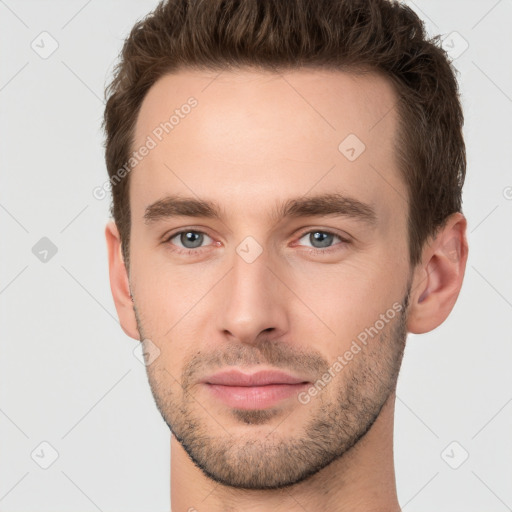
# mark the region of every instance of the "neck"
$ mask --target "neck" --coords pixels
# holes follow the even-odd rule
[[[395,397],[394,392],[386,402],[379,416],[367,434],[354,446],[341,457],[307,479],[297,484],[282,489],[270,490],[248,490],[232,488],[210,480],[191,460],[173,434],[171,438],[171,512],[266,512],[270,510],[277,512],[304,512],[304,510],[320,510],[327,512],[400,512],[396,491],[393,454],[393,424]]]

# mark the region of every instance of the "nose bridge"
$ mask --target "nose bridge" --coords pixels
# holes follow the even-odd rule
[[[219,314],[219,328],[226,334],[231,334],[234,338],[244,342],[253,342],[262,331],[270,329],[281,331],[286,328],[286,315],[283,307],[284,291],[276,281],[274,274],[270,269],[271,263],[270,255],[254,240],[249,237],[237,246],[232,259],[232,268],[223,284],[221,302],[222,308]]]

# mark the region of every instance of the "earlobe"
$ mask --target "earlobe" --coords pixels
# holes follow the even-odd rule
[[[106,226],[105,233],[108,253],[109,271],[110,286],[119,320],[123,331],[129,336],[134,339],[139,340],[140,336],[138,331],[128,277],[122,254],[120,234],[114,221],[109,221]]]
[[[455,304],[462,285],[468,254],[468,246],[466,238],[467,221],[461,213],[455,213],[450,216],[445,225],[433,239],[424,245],[422,262],[415,269],[411,290],[411,299],[407,327],[409,332],[419,334],[431,331],[440,325],[448,316]]]

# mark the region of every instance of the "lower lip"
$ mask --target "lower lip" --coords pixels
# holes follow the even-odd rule
[[[296,395],[301,391],[308,387],[310,383],[288,384],[275,384],[260,386],[232,386],[213,384],[205,384],[214,396],[221,400],[228,406],[239,409],[264,409],[276,404],[282,400]]]

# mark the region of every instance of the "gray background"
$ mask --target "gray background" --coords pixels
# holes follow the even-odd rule
[[[1,340],[0,357],[0,511],[169,511],[169,432],[154,405],[136,342],[125,336],[119,326],[109,288],[104,230],[110,199],[96,200],[91,191],[106,180],[100,125],[103,111],[103,90],[123,41],[134,22],[155,7],[156,1],[97,0],[49,1],[0,0],[0,170],[0,218],[2,258],[0,273]],[[420,336],[410,335],[397,390],[395,448],[398,494],[403,511],[512,511],[512,257],[511,227],[512,201],[512,62],[512,0],[417,1],[407,3],[419,13],[431,34],[445,34],[458,70],[466,118],[465,131],[468,153],[468,172],[463,206],[469,225],[470,256],[461,295],[449,319],[433,332]]]

